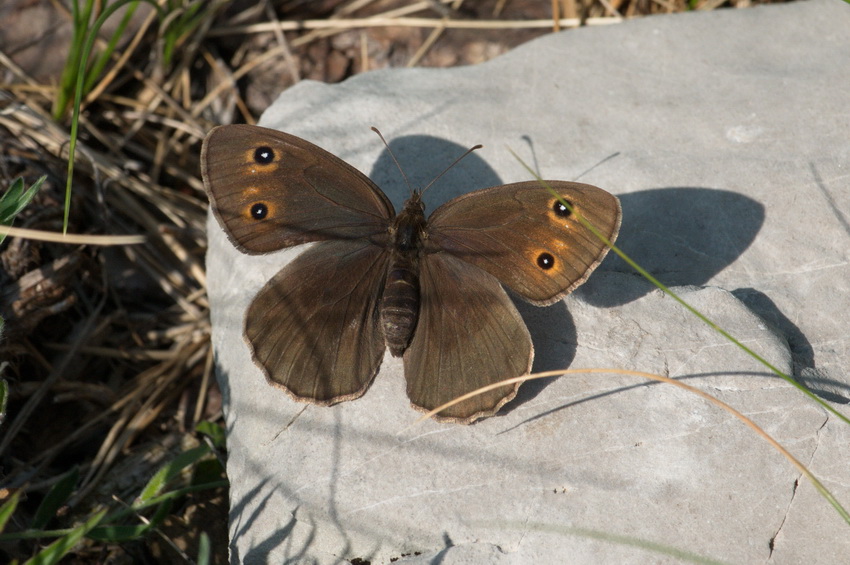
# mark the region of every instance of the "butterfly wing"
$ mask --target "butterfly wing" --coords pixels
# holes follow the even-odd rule
[[[204,140],[201,159],[202,176],[214,213],[233,244],[243,252],[256,254],[269,252],[306,242],[333,239],[352,239],[384,234],[394,213],[392,205],[380,189],[365,175],[332,154],[300,138],[274,130],[249,125],[231,125],[214,128]]]
[[[492,274],[503,284],[535,305],[546,305],[555,302],[582,284],[606,255],[608,248],[547,190],[537,182],[521,182],[476,191],[450,201],[437,209],[428,219],[429,235],[426,253],[447,252]],[[563,181],[547,181],[550,186],[613,243],[616,238],[621,221],[621,208],[617,198],[604,190],[590,185]]]
[[[531,366],[533,351],[530,336],[518,312],[497,280],[474,265],[447,254],[423,255],[420,264],[420,309],[418,323],[411,342],[403,357],[408,396],[413,406],[427,411],[483,386],[527,373]],[[437,416],[439,420],[466,423],[495,414],[499,408],[514,397],[519,383],[497,388],[446,409]]]
[[[264,371],[269,382],[284,389],[296,400],[328,405],[357,398],[365,393],[378,371],[385,349],[383,335],[379,324],[378,303],[384,283],[389,254],[384,250],[365,241],[341,240],[317,243],[296,258],[267,283],[251,304],[246,315],[245,332],[254,360]]]

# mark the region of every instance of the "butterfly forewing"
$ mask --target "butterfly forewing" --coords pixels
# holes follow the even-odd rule
[[[394,212],[391,203],[370,179],[332,154],[302,139],[277,131],[253,126],[234,125],[215,128],[205,139],[202,151],[202,173],[212,208],[232,242],[241,250],[248,253],[265,253],[306,242],[333,239],[357,239],[385,233]]]
[[[490,273],[502,283],[531,302],[540,305],[547,305],[561,298],[583,283],[607,253],[608,247],[577,219],[576,211],[592,224],[612,243],[616,238],[622,218],[618,199],[604,190],[590,185],[560,181],[547,181],[550,186],[575,209],[573,213],[538,182],[524,182],[480,190],[452,200],[437,209],[429,218],[428,253],[447,252]]]

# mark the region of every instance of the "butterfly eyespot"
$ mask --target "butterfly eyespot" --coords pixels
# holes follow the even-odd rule
[[[548,270],[552,269],[555,265],[555,260],[554,256],[547,252],[543,252],[538,255],[537,259],[537,263],[538,267],[544,270]]]
[[[571,215],[571,208],[567,207],[559,200],[555,200],[553,204],[553,210],[556,215],[563,218],[567,217]],[[571,202],[567,201],[571,206],[573,205]]]
[[[256,220],[261,220],[266,218],[268,214],[268,207],[265,203],[256,203],[251,206],[250,211],[251,217]]]
[[[275,158],[275,154],[272,148],[268,146],[262,146],[257,148],[254,152],[254,161],[258,164],[265,165],[271,163]]]

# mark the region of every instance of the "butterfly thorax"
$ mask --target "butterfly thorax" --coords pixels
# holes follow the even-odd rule
[[[419,258],[423,245],[425,226],[424,206],[418,192],[414,192],[413,196],[406,202],[404,208],[395,218],[389,229],[389,248],[391,256],[385,286],[380,305],[380,318],[386,344],[394,356],[401,356],[408,346],[415,330],[419,311]]]

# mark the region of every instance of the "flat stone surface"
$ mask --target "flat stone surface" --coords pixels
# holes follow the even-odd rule
[[[624,213],[620,247],[694,306],[782,370],[793,372],[845,414],[850,394],[847,314],[850,310],[850,191],[847,99],[850,7],[838,0],[814,0],[784,5],[647,18],[609,27],[574,30],[542,38],[484,65],[464,68],[377,71],[331,86],[306,81],[289,90],[264,114],[261,124],[297,134],[328,149],[372,177],[399,208],[409,192],[370,126],[380,127],[415,186],[426,184],[470,144],[486,145],[449,172],[427,194],[428,209],[472,189],[529,178],[509,152],[508,145],[548,178],[587,181],[619,195]],[[730,562],[839,563],[850,557],[849,527],[797,469],[734,416],[679,388],[612,373],[587,373],[525,384],[499,415],[471,426],[419,423],[405,396],[401,362],[388,356],[373,386],[361,399],[326,408],[298,404],[266,383],[242,340],[242,317],[255,292],[301,249],[253,258],[234,250],[214,221],[210,222],[208,272],[217,368],[226,403],[231,491],[231,559],[243,563],[338,563],[357,558],[377,563],[671,563],[684,561],[677,551]],[[711,393],[753,419],[804,463],[846,507],[850,505],[850,432],[846,425],[766,370],[641,279],[618,258],[609,257],[583,288],[548,309],[519,304],[536,346],[535,370],[610,367],[669,375]]]

